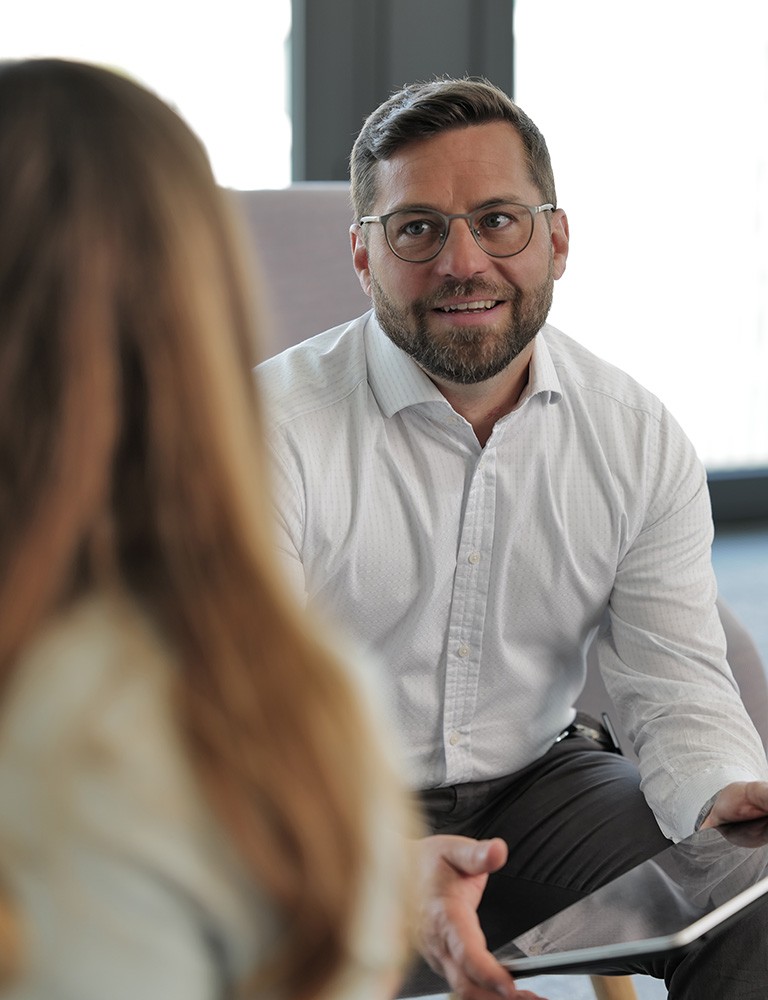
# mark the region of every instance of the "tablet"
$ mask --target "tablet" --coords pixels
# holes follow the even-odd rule
[[[684,952],[698,946],[759,903],[768,890],[768,817],[756,821],[703,830],[668,848],[521,935],[493,953],[515,977],[552,972],[621,972],[623,962],[643,957],[650,958]]]

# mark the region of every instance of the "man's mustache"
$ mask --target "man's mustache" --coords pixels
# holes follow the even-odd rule
[[[433,309],[441,307],[448,302],[458,298],[476,298],[500,300],[513,300],[517,295],[517,289],[511,285],[500,285],[481,279],[469,279],[462,281],[447,281],[431,294],[419,302],[426,309]]]

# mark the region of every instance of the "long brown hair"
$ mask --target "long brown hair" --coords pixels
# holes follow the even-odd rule
[[[261,422],[250,371],[255,359],[250,274],[226,204],[199,141],[166,104],[125,77],[96,67],[54,60],[33,60],[0,67],[0,617],[0,682],[4,683],[22,647],[50,613],[77,594],[116,580],[147,607],[173,641],[181,664],[178,705],[180,724],[202,785],[250,871],[273,900],[284,930],[284,949],[275,958],[270,981],[292,1000],[323,995],[344,965],[367,860],[364,815],[372,782],[399,804],[398,790],[369,742],[363,712],[338,666],[287,596],[274,561]]]

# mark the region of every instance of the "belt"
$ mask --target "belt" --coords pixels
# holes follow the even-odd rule
[[[572,736],[578,736],[589,739],[597,744],[606,751],[623,754],[614,728],[606,712],[601,714],[602,723],[584,713],[579,712],[574,721],[557,736],[554,743],[558,743]]]

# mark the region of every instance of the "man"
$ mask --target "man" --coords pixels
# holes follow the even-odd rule
[[[431,833],[418,846],[420,883],[419,949],[462,998],[525,997],[488,951],[700,826],[761,815],[768,811],[768,770],[763,749],[738,697],[725,657],[710,559],[711,521],[705,475],[687,439],[657,398],[547,324],[554,283],[565,271],[569,237],[567,217],[558,206],[547,146],[534,123],[501,92],[483,81],[443,80],[404,88],[368,117],[351,154],[351,181],[356,220],[350,231],[354,266],[375,310],[263,364],[259,373],[272,402],[278,507],[285,562],[307,601],[375,649],[389,674],[412,781],[421,792]],[[672,998],[764,998],[768,976],[762,933],[768,922],[762,910],[691,958],[642,967],[667,978]],[[603,747],[604,734],[574,729],[574,704],[585,679],[585,651],[598,631],[600,668],[640,758],[640,769]],[[632,234],[618,219],[616,253]]]

